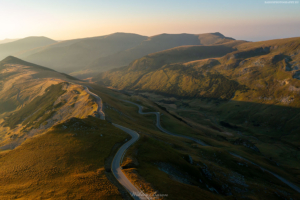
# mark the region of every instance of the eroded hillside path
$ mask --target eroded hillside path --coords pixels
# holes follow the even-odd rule
[[[142,106],[138,104],[127,100],[123,100],[123,101],[137,106],[139,109],[138,113],[143,115],[154,114],[156,115],[156,125],[158,129],[165,133],[170,135],[187,139],[191,140],[203,146],[212,146],[210,145],[209,145],[200,140],[196,139],[192,137],[181,135],[175,134],[168,131],[163,128],[162,127],[160,123],[160,113],[158,112],[143,112],[143,106]],[[290,187],[299,193],[300,193],[300,188],[296,185],[287,180],[280,176],[270,171],[251,161],[238,155],[231,152],[229,152],[231,155],[248,162],[254,165],[259,167],[262,171],[270,173],[272,175]]]
[[[90,91],[87,86],[82,86],[84,87],[86,92],[91,95],[97,99],[97,101],[96,101],[98,105],[97,112],[99,113],[100,117],[100,119],[105,120],[105,113],[103,111],[103,103],[101,98],[97,95]]]
[[[146,194],[145,194],[138,188],[134,186],[122,171],[120,165],[122,161],[122,159],[127,149],[139,139],[139,134],[136,132],[130,129],[117,124],[112,123],[114,126],[129,134],[132,138],[120,147],[113,159],[111,167],[112,172],[115,177],[118,181],[129,193],[135,200],[147,200],[149,199]],[[88,93],[93,96],[97,99],[98,108],[97,111],[99,114],[101,119],[105,121],[105,114],[103,110],[103,103],[101,98],[97,95],[90,91],[89,91],[88,87],[89,88],[93,89],[89,86],[84,86],[87,93]]]

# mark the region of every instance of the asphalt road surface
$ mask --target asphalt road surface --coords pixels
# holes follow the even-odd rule
[[[111,167],[112,172],[115,177],[119,182],[130,194],[135,200],[146,200],[150,199],[150,198],[130,182],[123,172],[122,172],[120,164],[121,164],[123,157],[126,151],[131,145],[137,141],[139,137],[138,133],[132,130],[117,124],[112,124],[116,127],[122,130],[127,133],[132,137],[129,141],[122,145],[114,157]],[[105,114],[103,111],[103,106],[102,99],[97,95],[89,91],[88,87],[92,89],[91,87],[84,86],[86,91],[97,99],[98,108],[97,111],[99,114],[101,119],[105,120]]]
[[[158,112],[142,112],[143,106],[140,105],[133,102],[131,102],[126,100],[122,100],[125,102],[133,104],[139,107],[139,114],[144,114],[142,115],[149,114],[155,114],[156,116],[156,125],[158,129],[159,129],[163,132],[173,136],[180,137],[184,138],[189,139],[201,145],[206,146],[211,146],[199,140],[188,136],[180,135],[175,134],[168,131],[162,128],[160,122],[160,113]],[[300,188],[296,185],[287,180],[280,176],[262,167],[257,164],[252,162],[247,159],[240,156],[231,152],[228,152],[233,156],[234,156],[251,163],[252,164],[259,167],[262,171],[267,172],[271,174],[284,183],[289,186],[293,189],[299,193],[300,193]]]
[[[130,182],[122,171],[120,165],[122,161],[124,154],[129,147],[138,140],[139,136],[139,134],[133,130],[129,129],[117,124],[112,124],[116,127],[131,135],[132,138],[126,143],[122,145],[114,157],[111,167],[111,169],[115,177],[120,183],[131,195],[134,199],[139,200],[144,200],[148,199],[145,194],[136,187]]]
[[[140,105],[132,102],[131,101],[123,100],[125,102],[136,105],[136,107],[137,105],[139,109],[138,113],[144,115],[151,114],[155,114],[156,116],[156,125],[158,129],[167,134],[174,136],[188,139],[193,141],[203,146],[209,146],[209,145],[203,142],[202,141],[188,136],[175,134],[170,132],[166,130],[161,126],[160,119],[160,112],[143,112],[142,109],[143,111],[143,106]]]

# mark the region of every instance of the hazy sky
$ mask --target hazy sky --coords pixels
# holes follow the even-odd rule
[[[116,32],[127,32],[136,33],[149,36],[164,33],[193,33],[220,32],[227,36],[233,37],[237,39],[244,39],[253,41],[278,38],[300,36],[300,3],[286,4],[270,4],[260,0],[157,0],[0,0],[0,39],[11,38],[21,38],[29,36],[44,36],[59,40],[105,35]]]

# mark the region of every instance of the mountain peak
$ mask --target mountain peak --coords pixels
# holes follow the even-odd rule
[[[1,61],[0,62],[2,64],[16,64],[22,61],[24,62],[24,61],[20,59],[13,56],[8,56]]]
[[[212,33],[210,34],[214,35],[222,37],[226,37],[224,35],[219,32],[214,32],[216,33]]]
[[[0,66],[2,66],[6,64],[16,64],[28,66],[42,69],[47,70],[54,71],[56,71],[45,67],[44,67],[31,63],[25,61],[13,56],[9,56],[7,57],[1,61],[0,62]]]
[[[49,42],[53,43],[56,42],[56,41],[44,36],[28,36],[30,37],[26,37],[15,41],[13,42],[31,42],[35,41],[36,42],[38,41]]]

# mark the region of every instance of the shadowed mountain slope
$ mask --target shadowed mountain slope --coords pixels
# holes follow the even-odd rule
[[[299,65],[299,38],[269,41],[265,43],[248,43],[237,41],[218,45],[202,46],[189,46],[179,47],[151,54],[134,61],[128,66],[102,73],[92,80],[119,89],[125,89],[151,91],[171,95],[186,97],[208,97],[224,99],[230,99],[236,97],[234,94],[239,90],[253,94],[261,90],[266,94],[265,88],[252,85],[258,81],[269,81],[275,79],[278,81],[278,87],[272,87],[274,95],[276,90],[286,90],[280,82],[287,81],[294,84],[288,87],[296,87],[298,83]],[[233,89],[230,93],[223,88],[228,82],[228,89]],[[207,95],[208,90],[214,93],[221,91],[217,95]],[[239,99],[243,96],[245,101],[248,94],[239,95]],[[218,89],[219,86],[224,89]],[[279,87],[280,83],[282,87]]]
[[[96,60],[88,65],[86,69],[91,71],[98,69],[102,71],[105,71],[113,68],[125,66],[134,60],[142,57],[148,54],[176,47],[186,45],[208,45],[220,43],[224,43],[235,39],[225,37],[225,36],[219,33],[208,33],[206,34],[201,34],[197,35],[191,34],[163,34],[155,36],[150,37],[137,46],[132,48],[107,57]]]
[[[251,102],[263,105],[276,105],[293,107],[298,108],[300,107],[300,39],[298,38],[287,39],[253,43],[238,43],[232,48],[225,45],[215,46],[191,46],[172,49],[148,55],[133,62],[128,66],[102,73],[93,79],[93,81],[121,90],[133,91],[143,93],[150,93],[167,97],[173,97],[178,100],[165,100],[173,105],[179,103],[180,99],[186,99],[193,110],[198,103],[190,103],[195,99],[207,99],[207,104],[211,100],[225,106],[219,106],[220,112],[230,112],[226,108],[227,102],[232,101]],[[256,111],[262,116],[258,117],[246,114],[251,111],[246,108],[238,107],[229,115],[224,116],[223,120],[241,124],[247,121],[252,121],[253,126],[257,126],[265,120],[264,115],[269,117],[269,124],[265,126],[273,129],[276,127],[278,132],[295,133],[299,130],[297,112],[287,116],[283,119],[274,114],[285,108],[266,111],[263,106]],[[243,114],[237,112],[244,109]],[[205,104],[205,101],[197,105]],[[212,51],[207,50],[212,47]]]
[[[110,69],[127,65],[134,60],[150,53],[152,53],[183,45],[207,45],[226,42],[234,40],[234,39],[226,37],[219,33],[212,33],[195,35],[193,34],[164,34],[148,37],[135,34],[123,33],[116,33],[110,35],[98,37],[78,39],[75,40],[63,41],[56,44],[31,50],[18,55],[21,58],[31,62],[35,63],[79,77],[87,77],[95,73],[105,71]]]

